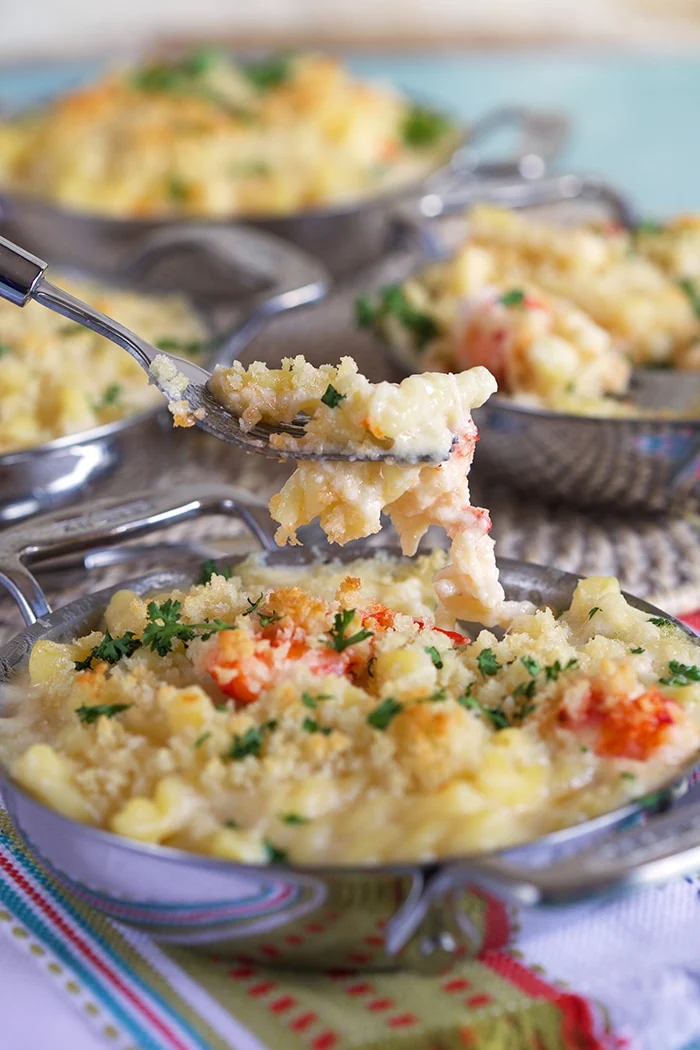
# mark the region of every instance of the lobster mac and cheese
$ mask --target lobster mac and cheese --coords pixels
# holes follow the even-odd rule
[[[107,75],[97,82],[60,97],[41,110],[0,123],[0,186],[49,200],[69,209],[123,218],[175,215],[201,216],[278,215],[354,201],[424,177],[450,155],[460,133],[443,115],[411,102],[393,90],[354,79],[336,60],[317,54],[272,57],[261,62],[240,64],[218,51],[200,50],[176,60],[158,61]]]
[[[45,804],[76,820],[144,842],[164,844],[242,862],[357,863],[424,860],[511,845],[594,816],[651,789],[696,752],[700,739],[700,672],[697,646],[674,625],[630,607],[613,579],[595,578],[579,583],[569,609],[521,612],[500,640],[486,629],[474,639],[435,626],[432,578],[445,564],[440,551],[408,562],[381,555],[348,563],[288,568],[270,565],[258,554],[231,569],[207,569],[203,581],[187,590],[144,597],[123,590],[112,596],[99,629],[68,642],[36,642],[25,677],[10,688],[10,717],[2,720],[0,750],[16,780]]]

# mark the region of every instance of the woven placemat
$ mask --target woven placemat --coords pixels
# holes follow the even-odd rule
[[[617,575],[627,591],[652,601],[673,615],[700,609],[700,531],[691,519],[634,517],[545,506],[478,476],[478,448],[473,487],[474,503],[491,509],[498,553],[586,575]],[[353,320],[354,298],[361,287],[401,279],[415,264],[415,258],[405,252],[371,269],[360,282],[349,282],[320,305],[277,318],[251,343],[241,360],[263,360],[275,365],[281,357],[302,354],[315,365],[334,360],[347,353],[355,358],[364,373],[374,381],[401,379],[401,374],[372,336],[356,329]],[[103,486],[99,495],[130,497],[140,489],[165,489],[201,482],[236,484],[267,501],[289,472],[290,466],[246,455],[198,432],[165,433],[167,452],[165,467],[146,449],[125,480],[123,476]],[[197,543],[217,549],[240,549],[247,544],[240,526],[235,520],[209,517],[154,534],[146,542],[154,545],[154,557],[88,573],[65,572],[46,574],[47,593],[54,604],[62,604],[79,595],[123,580],[155,567],[165,567],[170,554],[161,548],[164,542]],[[0,600],[0,640],[22,628],[19,615],[7,598]]]

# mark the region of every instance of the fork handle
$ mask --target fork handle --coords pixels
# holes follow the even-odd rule
[[[37,286],[41,281],[47,266],[46,262],[0,236],[0,297],[22,308],[32,298]]]

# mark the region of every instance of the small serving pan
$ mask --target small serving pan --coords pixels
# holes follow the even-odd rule
[[[119,272],[107,281],[139,292],[180,291],[185,284],[189,289],[188,298],[210,334],[210,350],[202,363],[211,369],[216,363],[231,364],[270,316],[321,299],[329,285],[325,267],[298,249],[269,234],[248,227],[230,226],[218,230],[193,224],[186,228],[160,231],[144,241],[137,253],[124,257]],[[163,464],[171,436],[172,424],[164,405],[121,420],[53,440],[42,445],[0,455],[0,526],[91,494],[96,484],[128,473],[132,484],[145,485],[143,450],[149,448],[148,466],[155,476]],[[103,277],[103,270],[78,273],[89,280]]]
[[[95,908],[162,941],[271,964],[313,968],[386,969],[402,967],[429,970],[443,968],[456,955],[475,954],[501,930],[513,905],[541,908],[619,892],[695,870],[700,864],[700,801],[666,811],[682,789],[688,765],[650,795],[581,824],[513,849],[430,862],[351,867],[278,864],[263,867],[236,863],[125,839],[69,820],[32,798],[1,769],[3,797],[21,838],[61,884]],[[267,509],[243,494],[221,488],[204,487],[135,499],[124,507],[105,504],[71,519],[36,521],[30,542],[24,529],[11,529],[0,536],[0,580],[14,597],[29,627],[1,649],[0,680],[9,681],[23,668],[32,645],[40,639],[67,640],[96,627],[115,587],[88,595],[52,613],[29,567],[97,545],[104,546],[207,512],[240,517],[272,565],[313,564],[330,557],[329,550],[275,548]],[[578,577],[549,568],[504,559],[499,566],[507,597],[560,607],[569,604]],[[140,594],[191,585],[200,566],[188,572],[164,570],[127,583]],[[634,606],[654,615],[664,615],[647,603],[627,597]],[[341,551],[340,561],[358,553]]]
[[[527,407],[497,394],[473,414],[481,435],[475,474],[501,479],[531,497],[552,503],[565,503],[586,508],[608,507],[617,511],[669,512],[700,509],[700,418],[676,418],[647,416],[600,418]],[[620,225],[632,229],[639,219],[633,206],[618,190],[596,178],[567,174],[527,183],[522,181],[476,188],[464,187],[445,194],[434,194],[403,211],[403,221],[420,243],[424,258],[419,268],[447,254],[432,219],[461,215],[474,203],[488,202],[514,208],[523,208],[589,202],[599,205]],[[643,407],[682,409],[700,404],[700,372],[685,373],[686,381],[673,384],[674,372],[637,368],[633,377],[632,393]],[[412,373],[420,363],[418,357],[381,343],[403,370]]]
[[[186,230],[194,225],[211,230],[227,230],[232,224],[250,226],[281,237],[321,260],[334,274],[349,273],[381,257],[391,245],[396,232],[394,214],[399,203],[417,200],[434,189],[460,182],[477,185],[492,178],[539,178],[561,149],[568,135],[568,121],[560,115],[511,105],[488,112],[465,128],[460,143],[446,163],[442,161],[425,179],[355,203],[305,211],[279,217],[238,215],[227,218],[183,218],[121,219],[65,209],[43,200],[0,188],[0,232],[55,264],[118,273],[125,256],[139,249],[145,239],[164,230]],[[511,129],[521,136],[515,151],[495,163],[483,160],[482,149],[492,135]]]

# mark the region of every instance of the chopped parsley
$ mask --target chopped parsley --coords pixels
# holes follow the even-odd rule
[[[100,400],[93,405],[94,411],[98,412],[110,407],[117,406],[121,400],[123,391],[122,386],[117,383],[113,383],[106,388]]]
[[[650,220],[642,220],[636,225],[635,232],[638,234],[658,235],[664,231],[664,226],[656,221]]]
[[[648,622],[654,623],[653,624],[658,627],[661,628],[673,627],[674,625],[672,621],[666,618],[662,617],[652,617],[648,618]]]
[[[523,305],[526,297],[525,292],[520,289],[511,289],[502,294],[499,298],[499,302],[506,307],[515,307]]]
[[[113,638],[107,629],[104,634],[101,642],[91,650],[90,654],[83,660],[75,662],[75,671],[81,671],[90,669],[94,659],[103,660],[112,665],[125,657],[131,656],[140,646],[142,642],[130,631],[126,631],[121,637]]]
[[[264,840],[264,845],[266,853],[266,859],[271,863],[282,863],[286,862],[288,855],[286,851],[276,846],[268,840]]]
[[[243,66],[243,72],[252,85],[260,92],[266,91],[280,86],[290,78],[292,72],[291,57],[287,55],[273,55],[261,61]]]
[[[230,818],[224,821],[224,827],[231,829],[238,829],[240,826],[234,819]]]
[[[482,675],[485,677],[496,675],[502,666],[499,662],[492,648],[486,648],[477,656],[477,664]]]
[[[636,773],[629,771],[622,771],[620,774],[621,779],[630,780],[636,780]]]
[[[319,733],[324,735],[328,735],[332,732],[332,728],[330,727],[321,726],[318,722],[311,718],[306,717],[302,723],[302,729],[307,732],[312,734]]]
[[[214,704],[215,710],[222,712],[229,710],[229,702],[224,702],[220,703]]]
[[[601,607],[597,607],[590,608],[587,619],[590,620],[592,619],[594,615],[601,611]]]
[[[577,666],[578,662],[577,658],[571,658],[563,667],[558,659],[550,665],[548,665],[544,668],[546,680],[550,681],[556,681],[561,673]]]
[[[513,690],[512,697],[517,698],[523,696],[530,700],[533,698],[535,692],[536,686],[535,678],[531,678],[528,682],[522,682]]]
[[[404,118],[400,130],[400,136],[404,144],[409,147],[416,148],[428,147],[435,144],[451,127],[451,122],[444,114],[422,105],[414,105],[408,112]]]
[[[251,615],[255,611],[257,610],[259,606],[262,603],[264,596],[262,592],[259,596],[253,603],[250,598],[246,597],[249,607],[243,614],[245,616]]]
[[[540,673],[542,669],[536,660],[532,656],[525,656],[521,657],[521,662],[531,676],[535,677]]]
[[[277,721],[273,720],[265,723],[258,727],[251,727],[243,735],[235,734],[232,742],[227,750],[221,757],[226,761],[239,761],[250,755],[256,757],[260,755],[266,732],[272,732],[277,726]]]
[[[317,694],[314,696],[307,692],[303,692],[301,696],[301,702],[307,707],[313,709],[317,708],[319,702],[333,698],[330,694]]]
[[[409,302],[402,287],[398,285],[387,285],[379,292],[375,304],[365,295],[356,302],[356,322],[361,327],[370,327],[378,330],[385,319],[391,316],[395,317],[413,336],[415,348],[419,351],[423,350],[427,343],[438,334],[438,325],[430,315],[412,306]]]
[[[477,712],[490,721],[495,730],[499,730],[509,728],[510,723],[507,717],[503,711],[499,709],[492,709],[484,707],[476,697],[471,696],[469,692],[468,692],[457,698],[457,702],[466,709],[473,710]]]
[[[330,408],[335,408],[342,400],[346,399],[347,395],[341,394],[329,383],[324,393],[321,398],[321,402]]]
[[[4,344],[0,343],[0,358],[1,358],[12,353],[12,349],[8,346]],[[73,325],[72,328],[77,329],[81,329],[83,326]]]
[[[629,650],[630,653],[636,655],[641,654],[645,652],[644,648],[640,646],[636,647],[631,647]]]
[[[367,717],[368,724],[379,730],[386,730],[393,718],[403,710],[403,704],[397,701],[392,697],[388,697],[381,702]]]
[[[164,656],[171,652],[174,640],[180,640],[186,642],[191,640],[196,636],[194,626],[182,623],[180,619],[182,603],[168,598],[160,605],[154,601],[150,602],[147,607],[148,622],[143,632],[142,639],[143,644],[159,655]]]
[[[280,814],[279,819],[284,823],[288,825],[300,825],[308,822],[310,818],[291,812],[283,814]]]
[[[197,737],[193,745],[194,749],[199,749],[211,736],[211,731],[205,731]]]
[[[283,616],[277,614],[273,609],[270,614],[259,613],[258,618],[261,625],[264,628],[281,620]]]
[[[201,353],[207,348],[207,344],[200,341],[190,341],[184,342],[168,336],[156,341],[157,348],[167,352],[173,352],[189,356],[195,356]]]
[[[180,177],[176,175],[169,176],[167,184],[167,190],[168,196],[172,201],[180,203],[187,199],[189,192],[189,188],[186,182]]]
[[[373,632],[363,628],[347,638],[345,633],[353,620],[356,610],[345,610],[335,614],[333,626],[328,632],[330,639],[326,644],[337,652],[342,652],[351,645],[356,644],[372,636]]]
[[[94,723],[101,717],[112,718],[117,715],[130,708],[133,704],[123,703],[116,703],[90,706],[82,705],[76,709],[76,713],[81,723],[89,725]]]
[[[688,297],[696,317],[700,318],[700,293],[694,281],[688,277],[679,282],[680,287]]]
[[[447,695],[445,689],[439,688],[431,694],[424,698],[424,702],[441,702],[447,700]]]
[[[201,93],[201,79],[219,60],[219,54],[216,50],[208,48],[198,48],[178,61],[166,63],[152,63],[143,67],[135,72],[131,79],[132,87],[145,92],[161,92],[173,94],[192,93]]]
[[[441,670],[444,666],[442,659],[439,652],[435,646],[427,646],[423,649],[430,657],[436,669]]]
[[[675,660],[668,663],[670,675],[660,679],[661,684],[676,686],[688,686],[692,684],[700,682],[700,667],[693,665],[686,665]]]
[[[208,559],[202,564],[200,576],[196,582],[201,585],[208,583],[214,575],[222,576],[227,579],[231,578],[233,574],[231,566],[224,566],[218,569],[214,559]]]

